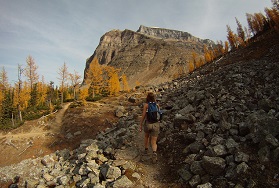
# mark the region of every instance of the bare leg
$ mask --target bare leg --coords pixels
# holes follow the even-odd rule
[[[157,137],[153,136],[151,136],[151,145],[153,152],[152,158],[152,162],[155,163],[157,162],[157,152],[156,154],[157,148]]]
[[[151,136],[151,143],[152,151],[155,152],[157,151],[157,137]]]
[[[145,133],[144,144],[145,148],[148,148],[149,146],[149,133]]]

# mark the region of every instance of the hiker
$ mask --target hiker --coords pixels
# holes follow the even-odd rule
[[[147,118],[148,114],[149,105],[152,105],[152,103],[156,105],[158,110],[159,110],[159,106],[155,103],[155,97],[154,93],[150,92],[147,96],[146,98],[146,102],[143,107],[142,117],[140,123],[140,132],[142,132],[142,128],[143,128],[145,135],[144,139],[145,153],[146,154],[148,153],[148,149],[149,141],[151,142],[151,146],[153,153],[152,157],[152,161],[155,163],[157,160],[157,139],[159,132],[160,127],[159,122],[155,120],[155,122],[149,122],[151,121],[149,117],[148,116]]]

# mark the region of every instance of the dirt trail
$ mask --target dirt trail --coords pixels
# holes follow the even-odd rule
[[[36,126],[32,128],[30,132],[22,133],[18,133],[14,131],[12,131],[6,134],[4,133],[0,133],[0,139],[5,138],[7,139],[12,138],[13,140],[22,138],[26,138],[31,137],[43,135],[49,133],[58,133],[59,129],[61,126],[62,120],[65,113],[70,104],[71,103],[66,103],[61,110],[57,112],[56,117],[54,123],[52,123],[51,128],[50,130],[46,131],[44,131],[44,126]],[[38,125],[40,121],[41,120],[37,120],[36,120]],[[21,127],[22,129],[24,128],[22,127]]]
[[[26,122],[20,127],[7,133],[1,132],[0,135],[0,166],[4,166],[19,162],[27,158],[33,158],[41,156],[49,153],[53,151],[49,146],[52,142],[54,136],[60,133],[63,117],[70,104],[71,103],[66,103],[61,110],[58,111],[55,115],[55,119],[50,122],[45,122],[43,118],[36,120]]]

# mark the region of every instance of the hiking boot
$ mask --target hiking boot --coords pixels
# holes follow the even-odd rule
[[[157,163],[157,153],[153,152],[152,158],[152,162],[155,163]]]
[[[144,155],[147,155],[148,154],[148,150],[147,147],[144,151]]]

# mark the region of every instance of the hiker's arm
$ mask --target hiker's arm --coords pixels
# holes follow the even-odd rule
[[[148,106],[148,104],[144,104],[143,108],[142,115],[140,123],[140,131],[142,131],[142,129],[143,123],[145,119],[146,113]]]

